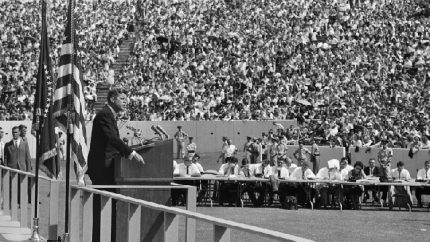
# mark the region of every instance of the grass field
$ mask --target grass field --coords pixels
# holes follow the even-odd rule
[[[248,207],[243,208],[229,207],[198,207],[197,212],[251,225],[258,226],[318,241],[429,241],[430,235],[430,213],[423,209],[416,209],[412,212],[394,210],[389,212],[387,208],[365,207],[359,211],[348,210],[344,211],[334,210],[312,210],[308,209],[286,210],[275,207],[252,208]],[[49,208],[46,200],[48,196],[48,185],[45,181],[40,183],[41,201],[40,212],[41,234],[47,239],[48,214]],[[211,241],[213,228],[210,224],[199,222],[197,224],[196,241]],[[246,242],[261,241],[269,241],[237,230],[231,232],[232,241],[242,241]],[[217,169],[216,158],[217,154],[204,154],[202,158],[202,164],[207,169]],[[60,199],[59,206],[59,235],[64,233],[64,199]],[[65,198],[65,181],[60,185],[60,198]],[[181,218],[180,227],[180,234],[184,236],[184,218]],[[75,174],[71,174],[73,185]]]

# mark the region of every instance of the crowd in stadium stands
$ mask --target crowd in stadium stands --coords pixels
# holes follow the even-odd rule
[[[26,1],[22,3],[18,1],[1,1],[0,6],[0,92],[0,120],[18,120],[31,119],[32,115],[33,96],[35,91],[36,75],[37,75],[41,24],[39,1]],[[98,4],[95,0],[93,4],[86,2],[78,1],[76,7],[77,17],[76,26],[78,41],[78,54],[80,58],[83,72],[83,77],[86,83],[85,94],[88,103],[92,103],[97,99],[95,87],[99,81],[106,81],[113,77],[110,66],[114,63],[119,51],[119,46],[124,38],[128,38],[127,25],[134,16],[133,7],[117,1],[103,1]],[[48,14],[48,34],[51,50],[50,54],[52,59],[54,70],[58,63],[66,19],[66,1],[53,1]]]
[[[130,104],[128,117],[132,120],[260,120],[297,119],[300,126],[293,134],[295,139],[302,138],[307,142],[315,137],[335,146],[347,146],[353,142],[376,144],[387,138],[394,147],[405,147],[414,140],[422,142],[429,133],[428,106],[430,95],[429,73],[430,55],[430,42],[429,19],[419,13],[425,10],[417,1],[405,2],[400,0],[380,1],[349,1],[302,0],[298,1],[265,1],[257,0],[231,1],[223,0],[197,1],[137,1],[136,10],[140,17],[136,40],[128,64],[118,74],[115,83],[129,89]],[[33,74],[37,67],[37,6],[33,4],[3,4],[0,9],[2,23],[6,28],[2,38],[1,53],[7,58],[5,70],[10,76],[2,91],[3,103],[9,110],[7,119],[19,119],[29,115],[31,100],[29,85],[18,84],[34,82]],[[104,3],[97,5],[80,5],[83,10],[80,21],[80,51],[87,80],[96,81],[110,79],[96,74],[101,71],[109,72],[109,65],[115,61],[121,39],[128,35],[126,28],[127,21],[134,13],[126,4]],[[53,13],[51,33],[53,50],[59,50],[63,28],[64,4]],[[14,21],[18,15],[23,15],[22,21]],[[14,98],[7,90],[15,90]],[[58,55],[53,52],[54,61]]]

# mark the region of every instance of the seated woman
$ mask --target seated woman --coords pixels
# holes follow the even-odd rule
[[[358,210],[360,206],[360,200],[359,200],[365,188],[361,185],[355,185],[351,186],[349,185],[345,185],[343,190],[345,197],[346,195],[347,200],[352,201],[352,209]],[[355,182],[358,180],[364,179],[367,177],[366,176],[363,169],[364,167],[363,163],[361,161],[357,161],[354,165],[354,169],[350,170],[348,174],[348,181]]]

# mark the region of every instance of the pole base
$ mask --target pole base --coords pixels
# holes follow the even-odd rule
[[[32,234],[28,241],[38,242],[42,241],[40,236],[39,233],[39,218],[33,218],[33,227]]]
[[[70,238],[68,233],[65,233],[63,236],[63,238],[62,242],[69,242]]]

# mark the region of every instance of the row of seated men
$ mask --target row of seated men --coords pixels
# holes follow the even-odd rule
[[[289,156],[284,160],[279,160],[277,165],[271,164],[267,161],[255,164],[245,164],[239,165],[236,157],[228,157],[219,169],[218,174],[233,177],[254,177],[267,178],[268,182],[251,181],[243,183],[231,182],[216,182],[213,197],[218,199],[220,205],[226,203],[239,205],[242,195],[247,194],[254,206],[262,206],[268,193],[268,205],[272,204],[275,192],[277,193],[281,204],[289,197],[295,197],[301,206],[306,206],[311,201],[316,200],[318,208],[341,203],[354,209],[359,209],[360,199],[364,193],[363,201],[367,201],[370,197],[369,193],[372,193],[372,197],[377,204],[381,202],[386,206],[392,207],[397,197],[402,196],[407,198],[408,204],[412,205],[412,194],[408,186],[379,186],[345,185],[321,183],[314,184],[278,182],[283,179],[294,180],[322,180],[355,181],[374,177],[383,181],[411,181],[411,175],[404,167],[404,162],[398,162],[395,169],[391,169],[390,163],[377,166],[375,159],[370,159],[367,167],[360,161],[355,162],[354,166],[349,165],[347,158],[342,158],[341,161],[334,159],[328,161],[328,166],[320,169],[316,174],[312,171],[310,162],[301,161],[298,167]],[[198,161],[200,157],[196,155],[185,160],[183,164],[175,165],[174,176],[185,176],[198,177],[206,172]],[[430,160],[425,162],[424,167],[418,171],[417,180],[430,181]],[[421,195],[430,193],[430,187],[416,187],[415,194],[419,207],[422,207]],[[207,182],[199,182],[200,189],[198,200],[207,194]],[[197,185],[192,180],[188,185]]]

